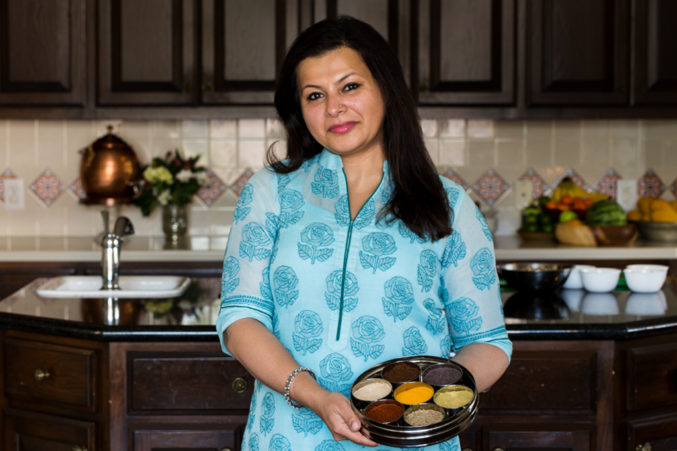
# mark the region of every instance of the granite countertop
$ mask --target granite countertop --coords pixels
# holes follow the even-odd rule
[[[217,278],[193,278],[191,284],[183,295],[174,299],[108,301],[100,299],[53,299],[39,297],[35,291],[46,279],[38,279],[0,302],[0,327],[105,341],[218,341],[214,326],[220,305],[218,297],[221,281]],[[661,291],[649,295],[622,290],[602,294],[588,293],[581,290],[563,290],[538,296],[508,291],[502,293],[507,329],[512,340],[620,340],[669,332],[677,332],[677,284],[671,277]]]
[[[496,258],[501,261],[514,260],[524,261],[553,260],[668,260],[677,259],[677,243],[665,244],[638,241],[631,246],[613,247],[580,247],[557,244],[553,241],[525,241],[517,236],[495,236]],[[101,249],[93,237],[82,236],[66,237],[35,237],[8,236],[0,238],[0,262],[38,262],[42,261],[83,262],[95,262],[101,259]],[[200,236],[190,236],[185,245],[177,247],[167,246],[162,236],[133,236],[125,239],[121,252],[121,261],[208,261],[221,262],[228,237]]]

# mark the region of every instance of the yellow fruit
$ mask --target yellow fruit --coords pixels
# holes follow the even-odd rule
[[[641,215],[649,214],[651,210],[651,203],[652,203],[654,199],[649,197],[640,197],[637,202],[637,204],[638,210],[643,214]]]
[[[631,221],[638,221],[642,220],[642,215],[639,210],[638,210],[634,209],[636,210],[632,210],[627,213],[627,219]]]
[[[666,200],[662,199],[653,199],[653,200],[650,204],[650,210],[652,213],[659,210],[666,210],[664,209],[672,210],[672,208],[668,202]]]
[[[677,199],[676,201],[672,201],[671,200],[670,205],[676,212],[677,210]]]
[[[669,208],[664,208],[652,211],[651,216],[651,221],[662,222],[677,222],[677,211],[673,210],[674,209],[667,207]]]

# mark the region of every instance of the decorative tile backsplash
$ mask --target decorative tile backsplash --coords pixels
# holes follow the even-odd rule
[[[105,207],[80,204],[83,192],[79,177],[80,150],[105,134],[107,125],[114,125],[114,132],[133,147],[142,163],[177,148],[189,155],[201,155],[200,163],[209,167],[209,183],[201,189],[192,205],[190,230],[193,235],[227,235],[238,197],[250,176],[264,165],[266,149],[274,145],[277,153],[285,148],[284,129],[277,119],[243,119],[236,120],[112,121],[0,120],[0,235],[78,236],[94,235],[102,230],[100,211]],[[615,198],[619,179],[636,183],[638,195],[660,196],[671,199],[677,197],[677,120],[608,120],[512,121],[453,119],[424,119],[421,123],[427,148],[440,173],[462,185],[490,216],[498,218],[497,234],[513,234],[519,222],[519,213],[512,188],[517,180],[530,180],[533,198],[549,193],[563,177],[570,176],[586,189],[606,193]],[[113,214],[123,214],[132,218],[137,235],[159,235],[161,230],[159,209],[146,219],[133,204],[113,208]],[[5,209],[4,179],[22,179],[25,192],[25,208],[17,210]]]

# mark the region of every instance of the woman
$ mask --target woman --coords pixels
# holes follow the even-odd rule
[[[376,445],[362,431],[348,399],[351,384],[364,370],[383,361],[407,355],[427,354],[448,357],[453,347],[456,360],[472,372],[481,391],[492,385],[507,368],[511,349],[503,321],[491,234],[481,214],[460,187],[437,175],[425,149],[415,107],[396,57],[384,39],[368,24],[347,17],[317,23],[299,35],[282,65],[274,102],[287,131],[287,160],[279,161],[269,152],[270,167],[255,174],[241,193],[224,260],[221,311],[216,325],[224,351],[233,355],[257,380],[243,442],[244,449],[350,449]],[[456,437],[431,449],[459,449]]]

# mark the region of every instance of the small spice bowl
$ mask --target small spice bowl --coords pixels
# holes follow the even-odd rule
[[[452,410],[461,408],[471,403],[474,398],[474,393],[472,389],[463,385],[448,385],[450,386],[443,387],[436,392],[433,398],[435,404],[443,408]]]
[[[461,369],[454,365],[445,363],[429,365],[422,373],[422,381],[436,387],[456,384],[461,378],[463,374]]]
[[[409,405],[414,405],[424,403],[430,400],[433,396],[434,392],[434,388],[430,385],[423,382],[409,382],[401,385],[394,390],[393,395],[394,399],[402,404]]]
[[[404,406],[396,401],[388,399],[381,400],[372,402],[364,408],[364,415],[368,418],[377,423],[384,424],[396,423],[402,416],[404,412]]]
[[[423,404],[420,404],[408,407],[404,412],[403,418],[406,423],[411,426],[418,427],[431,426],[442,422],[446,416],[445,410],[439,406],[431,403],[427,403]]]
[[[419,380],[420,374],[420,367],[415,363],[407,361],[399,361],[390,364],[384,367],[381,373],[382,377],[394,384],[397,384]]]
[[[351,402],[359,409],[364,409],[368,405],[374,401],[380,400],[385,398],[392,394],[392,384],[387,380],[380,378],[368,378],[354,384],[351,390]]]

